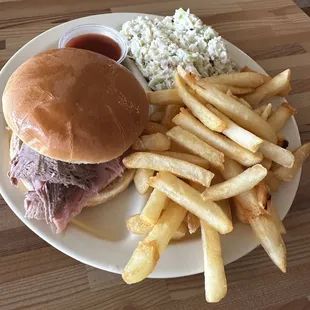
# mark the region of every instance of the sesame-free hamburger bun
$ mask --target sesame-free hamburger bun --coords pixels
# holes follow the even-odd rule
[[[148,119],[148,102],[143,88],[130,71],[114,61],[102,55],[86,50],[70,48],[48,50],[31,58],[21,65],[12,75],[8,81],[2,97],[4,116],[8,125],[20,140],[37,152],[48,157],[67,162],[96,164],[109,161],[122,155],[140,135]]]

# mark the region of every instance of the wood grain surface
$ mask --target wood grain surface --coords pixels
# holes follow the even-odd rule
[[[81,264],[48,245],[25,226],[13,213],[6,204],[4,200],[0,200],[0,310],[21,309],[88,309],[92,310],[119,309],[125,310],[144,309],[160,309],[164,310],[181,309],[231,309],[235,310],[262,309],[302,310],[310,309],[310,210],[309,206],[310,192],[310,160],[304,166],[299,189],[292,207],[284,222],[288,232],[285,236],[288,252],[288,271],[286,275],[281,274],[271,262],[261,247],[226,267],[229,289],[228,296],[219,304],[206,304],[204,297],[204,284],[203,275],[163,280],[148,280],[132,286],[124,284],[119,275],[109,273]],[[310,18],[290,0],[183,0],[179,1],[123,0],[29,0],[21,1],[0,0],[0,69],[11,56],[28,41],[40,33],[63,22],[88,15],[112,12],[135,12],[161,14],[172,14],[176,7],[189,8],[206,23],[212,25],[225,38],[250,55],[272,75],[288,67],[292,69],[292,83],[293,91],[287,100],[298,109],[297,119],[303,143],[310,140]]]

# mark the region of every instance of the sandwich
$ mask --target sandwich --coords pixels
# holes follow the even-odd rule
[[[105,56],[86,50],[70,48],[48,50],[31,58],[21,65],[12,75],[8,81],[4,91],[2,100],[4,117],[11,132],[10,148],[11,166],[8,175],[13,185],[18,185],[21,181],[27,189],[24,200],[25,216],[31,219],[43,220],[55,227],[57,233],[62,232],[73,217],[79,214],[84,207],[92,207],[112,199],[126,189],[133,178],[135,171],[126,169],[122,163],[122,158],[130,151],[130,147],[142,132],[148,119],[148,104],[144,89],[128,70]]]

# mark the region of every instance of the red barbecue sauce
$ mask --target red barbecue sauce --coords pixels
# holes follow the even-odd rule
[[[120,59],[122,51],[118,43],[109,37],[104,35],[98,34],[85,34],[72,38],[66,45],[66,47],[76,48],[88,50],[104,55],[116,61]]]

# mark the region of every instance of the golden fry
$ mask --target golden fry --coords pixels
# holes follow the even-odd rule
[[[264,81],[264,83],[265,83],[271,80],[272,78],[269,76],[262,74],[258,73],[257,71],[253,70],[250,68],[246,66],[242,68],[241,71],[242,72],[252,72],[260,74]]]
[[[133,234],[146,236],[149,234],[153,227],[156,223],[152,225],[143,221],[140,216],[142,216],[138,214],[132,216],[126,220],[127,229]],[[183,238],[186,234],[187,230],[187,226],[182,222],[178,229],[175,232],[172,237],[172,240],[179,240]]]
[[[228,116],[232,120],[245,129],[250,131],[264,139],[276,143],[276,136],[274,132],[270,126],[267,122],[261,119],[256,113],[244,106],[239,104],[235,99],[230,97],[210,84],[206,88],[206,85],[204,89],[197,85],[197,81],[195,79],[192,74],[189,74],[184,70],[179,65],[177,69],[179,74],[189,85],[198,95],[202,97],[215,107],[221,112]]]
[[[206,169],[208,169],[210,165],[208,160],[205,159],[195,155],[184,153],[168,151],[164,151],[162,152],[154,152],[154,153],[182,160],[188,162]]]
[[[153,151],[164,151],[169,149],[171,145],[171,141],[170,140],[166,135],[160,133],[156,133],[154,134],[146,135],[142,135],[139,139],[138,138],[132,146],[132,149],[138,151],[148,151],[146,150]]]
[[[264,179],[268,171],[261,165],[257,164],[247,169],[238,175],[230,179],[218,184],[213,185],[205,190],[202,194],[202,198],[205,200],[209,200],[216,201],[230,198],[234,196],[238,195],[251,189]],[[225,171],[225,164],[224,169]]]
[[[293,167],[294,161],[294,156],[290,151],[283,148],[275,144],[271,143],[267,141],[264,141],[260,146],[259,150],[262,152],[263,156],[277,163],[282,166],[290,168]]]
[[[154,189],[151,194],[149,198],[140,215],[141,220],[153,226],[155,225],[160,217],[162,211],[165,207],[168,202],[168,197],[161,192],[155,189]]]
[[[183,181],[174,176],[168,172],[160,172],[154,177],[150,179],[150,185],[166,194],[171,200],[173,200],[201,219],[207,222],[211,226],[218,231],[223,234],[230,232],[233,228],[230,220],[220,207],[215,203],[211,201],[203,201],[199,192]]]
[[[301,167],[303,163],[307,158],[309,156],[310,150],[310,143],[306,143],[293,152],[293,153],[295,160],[293,165],[291,168],[283,167],[278,167],[272,171],[280,180],[287,181],[291,181],[295,176]]]
[[[177,89],[167,89],[169,90],[164,90],[152,92],[152,91],[146,93],[149,103],[153,105],[163,106],[170,105],[175,105],[182,106],[184,105],[176,90]]]
[[[227,282],[224,267],[222,256],[221,245],[219,236],[218,232],[211,227],[205,222],[201,220],[201,230],[203,251],[204,263],[205,292],[205,297],[208,302],[219,302],[223,298],[224,298],[227,292]]]
[[[212,131],[202,124],[189,113],[189,112],[182,108],[181,111],[173,120],[174,123],[179,126],[191,133],[218,150],[227,156],[235,160],[241,164],[245,166],[251,166],[258,163],[262,160],[262,155],[258,153],[254,153],[242,147],[238,144],[222,135],[213,131]]]
[[[290,69],[287,69],[279,74],[269,81],[258,87],[254,93],[246,95],[242,97],[253,106],[255,106],[261,102],[262,101],[278,94],[282,91],[286,89],[290,83],[291,73]]]
[[[268,122],[275,132],[277,132],[281,129],[283,128],[283,127],[291,116],[296,114],[296,109],[292,107],[292,106],[285,102],[286,103],[282,103],[271,115],[268,120]]]
[[[137,169],[134,178],[134,183],[138,192],[142,195],[146,194],[146,193],[149,188],[149,184],[148,182],[150,177],[153,176],[154,172],[154,170],[148,169]]]
[[[266,122],[272,113],[272,105],[273,104],[269,103],[264,110],[261,115],[262,119],[266,120]]]
[[[263,84],[264,83],[264,79],[261,74],[254,72],[232,72],[234,73],[224,74],[217,76],[208,77],[201,79],[202,84],[206,82],[207,83],[218,84],[222,84],[240,87],[251,88],[256,88]]]
[[[176,142],[187,148],[190,152],[208,160],[211,165],[219,169],[223,169],[224,154],[220,152],[200,139],[194,135],[185,130],[178,126],[176,126],[167,132],[167,136]]]
[[[187,211],[182,207],[171,201],[166,209],[161,216],[159,220],[144,240],[139,243],[132,256],[123,271],[122,276],[123,280],[128,284],[136,283],[145,279],[154,269],[163,251],[167,246],[175,232],[180,226],[186,215]]]
[[[213,173],[201,167],[185,161],[175,158],[165,156],[157,154],[145,152],[137,152],[128,156],[123,159],[123,163],[127,169],[128,168],[151,169],[157,171],[168,171],[183,178],[189,179],[199,183],[209,188],[209,186],[214,175]]]
[[[179,113],[180,109],[178,106],[172,105],[168,105],[165,109],[161,122],[161,123],[165,128],[170,129],[175,126],[172,121],[172,120],[176,114],[177,115]]]
[[[243,95],[247,94],[252,93],[255,91],[255,88],[244,87],[240,87],[232,86],[221,84],[217,84],[211,83],[212,85],[213,86],[225,93],[229,90],[231,91],[233,95]],[[205,87],[203,86],[210,84],[207,82],[202,82],[202,80],[198,80],[200,81],[197,81],[197,85],[198,85],[203,88]]]
[[[146,126],[143,133],[146,135],[154,134],[159,133],[164,134],[168,131],[163,125],[153,122],[148,122],[146,125]]]
[[[255,234],[259,239],[261,244],[264,248],[266,252],[274,263],[282,272],[286,272],[286,248],[282,238],[279,230],[271,214],[266,213],[254,218],[249,218],[249,222]]]
[[[180,96],[185,104],[192,112],[197,118],[199,118],[202,123],[213,131],[222,132],[226,127],[225,123],[208,109],[196,98],[189,92],[178,74],[175,74],[175,83],[178,90]]]
[[[195,215],[189,212],[187,213],[186,219],[188,230],[190,234],[194,234],[200,226],[200,219]]]
[[[238,202],[238,203],[242,208],[244,213],[248,216],[255,217],[265,212],[263,207],[258,203],[255,189],[251,189],[235,196],[234,197],[233,199]],[[225,166],[223,171],[222,174],[225,180],[228,180],[233,178],[239,175],[244,171],[241,165],[238,163],[228,158],[225,158]]]
[[[211,105],[208,105],[208,108],[214,113],[220,117],[224,120],[227,126],[227,127],[222,133],[241,146],[249,150],[254,153],[259,149],[259,147],[263,142],[263,140],[254,134],[249,131],[246,130],[232,121],[226,116]]]

